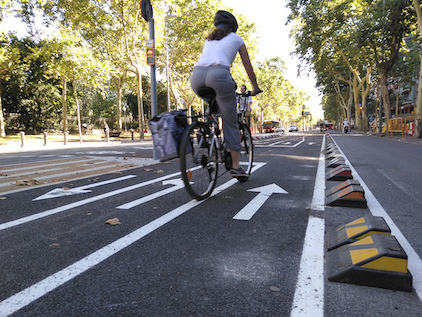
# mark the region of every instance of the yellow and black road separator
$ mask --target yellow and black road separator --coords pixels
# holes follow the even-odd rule
[[[331,146],[333,147],[328,147],[326,150],[326,154],[329,155],[335,152],[338,152],[338,148],[335,146]]]
[[[333,168],[337,167],[341,165],[346,165],[344,158],[340,157],[336,157],[338,158],[335,158],[329,161],[328,165],[327,163],[327,168]]]
[[[329,171],[326,175],[326,180],[329,181],[344,181],[348,179],[353,179],[352,173],[350,167],[346,165],[340,165],[335,168]]]
[[[330,251],[341,246],[355,242],[373,234],[380,234],[391,235],[391,230],[385,221],[382,217],[365,216],[337,228],[332,232],[327,232],[326,237],[326,247],[328,251]]]
[[[328,161],[338,158],[342,158],[341,154],[339,153],[341,152],[336,151],[334,152],[333,152],[329,154],[326,156],[326,160]]]
[[[350,185],[326,197],[326,205],[331,206],[355,207],[360,208],[367,208],[367,202],[364,195],[364,190],[362,186],[358,185]]]
[[[357,180],[351,179],[349,179],[345,181],[326,190],[326,197],[327,197],[333,194],[342,190],[351,185],[360,185],[360,182]]]
[[[394,236],[381,234],[373,234],[358,241],[335,249],[327,252],[326,259],[328,280],[334,282],[338,282],[368,286],[411,292],[412,290],[412,276],[407,268],[408,260],[405,252]]]

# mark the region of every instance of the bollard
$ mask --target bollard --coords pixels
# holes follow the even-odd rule
[[[106,141],[107,142],[109,142],[109,133],[108,129],[105,133]]]
[[[25,133],[24,132],[20,132],[21,140],[21,147],[24,147],[25,139]]]
[[[66,132],[64,132],[64,145],[68,144],[67,143],[67,137],[68,133]]]
[[[134,139],[134,132],[135,131],[131,130],[131,136],[132,142]]]
[[[47,144],[47,132],[44,132],[44,146],[48,145]]]

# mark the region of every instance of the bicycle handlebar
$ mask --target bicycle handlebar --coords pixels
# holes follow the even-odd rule
[[[261,89],[253,95],[252,93],[253,93],[252,91],[248,91],[243,93],[238,93],[236,94],[244,97],[255,96],[263,92]]]

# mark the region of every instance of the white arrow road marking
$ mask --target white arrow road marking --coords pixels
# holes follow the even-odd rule
[[[163,185],[166,185],[171,184],[176,186],[174,186],[141,198],[126,204],[116,207],[119,209],[129,209],[142,204],[170,193],[180,189],[184,187],[184,183],[183,183],[182,179],[175,179],[171,180],[163,181]]]
[[[276,193],[283,194],[287,194],[289,193],[275,184],[268,185],[248,190],[249,191],[256,192],[260,193],[253,199],[241,210],[232,218],[238,220],[250,220],[253,216],[272,194]]]
[[[0,231],[32,221],[46,217],[55,214],[78,207],[86,204],[104,199],[113,196],[129,191],[136,189],[170,178],[174,177],[180,174],[180,172],[175,173],[171,174],[165,176],[154,179],[127,187],[119,189],[106,193],[102,194],[69,204],[48,210],[32,215],[0,224]]]
[[[76,277],[98,264],[129,246],[183,214],[209,199],[199,201],[192,200],[145,225],[121,238],[102,248],[48,277],[0,302],[0,316],[8,316],[12,314]],[[231,179],[220,186],[213,191],[211,198],[228,188],[239,182],[235,179]],[[267,163],[254,163],[253,173]]]
[[[34,199],[32,201],[47,199],[73,195],[87,193],[91,192],[92,191],[87,188],[92,188],[117,182],[125,180],[136,177],[136,175],[130,175],[126,176],[101,182],[74,188],[68,189],[58,188],[54,189],[47,193]]]

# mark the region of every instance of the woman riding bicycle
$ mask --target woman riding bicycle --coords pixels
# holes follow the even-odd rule
[[[241,145],[240,141],[241,139],[238,124],[236,97],[236,84],[231,75],[230,71],[230,67],[239,51],[245,69],[253,87],[252,95],[255,95],[263,91],[259,87],[257,81],[249,56],[248,52],[243,40],[239,35],[235,34],[238,28],[237,20],[230,12],[221,10],[216,13],[214,20],[214,24],[217,28],[209,34],[205,42],[202,54],[194,69],[190,80],[192,88],[197,95],[200,87],[211,87],[216,93],[217,106],[223,122],[224,138],[226,142],[226,146],[230,151],[232,159],[232,169],[230,173],[232,177],[247,177],[249,176],[240,165],[239,161]]]

